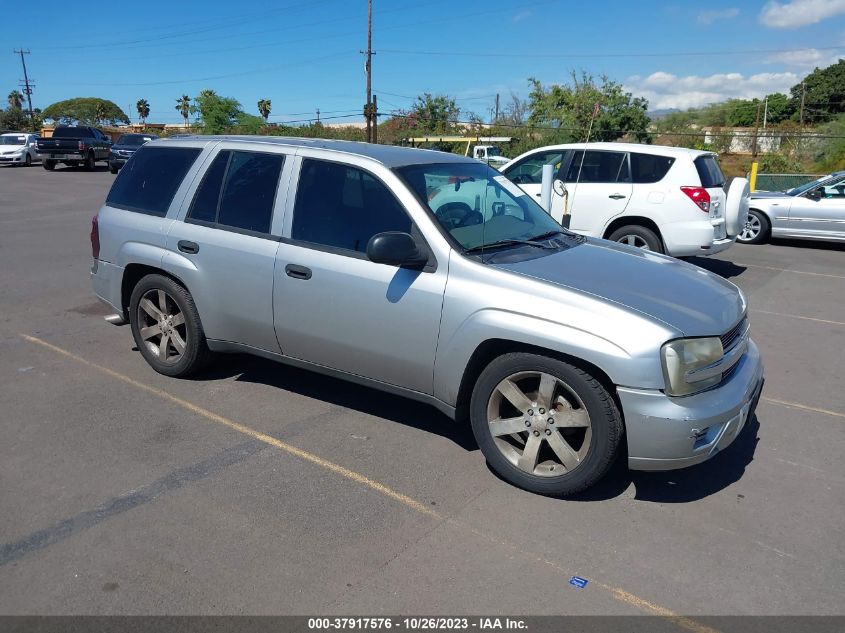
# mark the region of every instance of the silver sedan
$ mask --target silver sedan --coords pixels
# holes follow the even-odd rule
[[[783,192],[752,192],[747,222],[737,239],[740,243],[754,244],[763,243],[771,237],[781,237],[818,240],[845,241],[845,171],[840,171]]]

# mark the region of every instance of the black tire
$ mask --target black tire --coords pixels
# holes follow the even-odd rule
[[[115,166],[117,165],[109,164],[109,169],[112,174],[117,174],[119,170],[119,167]]]
[[[207,345],[201,321],[191,295],[183,286],[168,277],[152,274],[142,278],[132,291],[129,307],[129,319],[134,340],[141,354],[154,370],[165,375],[175,377],[185,377],[202,369],[207,363],[211,355]],[[163,290],[174,303],[184,317],[184,329],[182,333],[185,343],[185,349],[178,361],[171,363],[162,362],[158,356],[152,352],[140,334],[139,313],[139,305],[143,297],[149,292]]]
[[[743,235],[747,234],[745,229],[741,229],[736,241],[743,244],[762,244],[769,240],[771,233],[771,224],[766,214],[756,209],[749,209],[748,214],[748,220],[746,227],[748,228],[750,223],[756,220],[759,224],[759,231],[743,240]]]
[[[32,163],[32,159],[31,155],[27,152],[24,164],[25,167],[31,167]]]
[[[640,242],[644,242],[649,250],[659,253],[664,253],[663,245],[659,236],[653,231],[641,225],[628,225],[617,228],[608,238],[611,241],[627,243],[627,238],[632,237],[633,241]]]
[[[56,161],[47,159],[43,159],[42,162],[42,167],[46,170],[50,171],[54,170],[56,165]]]
[[[95,156],[93,152],[89,152],[87,155],[83,164],[84,169],[87,171],[93,171],[95,167],[96,161]]]
[[[512,353],[498,357],[482,371],[473,389],[470,405],[470,419],[475,438],[488,463],[503,479],[516,486],[538,494],[559,497],[575,494],[594,485],[606,474],[615,460],[624,431],[622,419],[614,400],[605,388],[589,373],[560,360],[528,353]],[[543,372],[551,375],[567,385],[580,399],[589,416],[592,436],[587,452],[577,467],[559,476],[535,475],[522,470],[508,460],[495,443],[487,415],[488,402],[497,386],[506,378],[521,372]]]

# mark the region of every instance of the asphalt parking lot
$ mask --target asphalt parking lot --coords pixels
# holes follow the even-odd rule
[[[755,416],[730,448],[705,465],[670,473],[629,473],[620,460],[607,480],[577,499],[557,500],[531,495],[501,482],[487,468],[470,434],[427,406],[255,358],[222,356],[210,371],[193,380],[173,380],[155,373],[134,349],[130,330],[103,322],[107,310],[91,295],[89,223],[114,179],[103,166],[91,173],[59,167],[54,173],[37,168],[0,168],[0,614],[677,614],[679,627],[701,631],[689,616],[736,614],[845,614],[845,469],[845,246],[792,242],[733,248],[713,259],[694,261],[740,285],[749,299],[752,333],[763,353],[768,381]],[[583,590],[568,584],[574,574],[590,580]]]

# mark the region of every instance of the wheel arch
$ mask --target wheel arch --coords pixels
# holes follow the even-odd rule
[[[152,274],[156,274],[169,278],[190,292],[190,290],[183,280],[173,274],[158,267],[147,264],[136,263],[132,263],[125,266],[121,284],[121,307],[124,318],[128,321],[129,317],[129,313],[128,309],[131,295],[136,285],[145,277]]]
[[[616,218],[609,223],[602,235],[603,239],[608,239],[613,232],[622,227],[631,225],[644,227],[655,233],[660,241],[665,251],[666,244],[661,232],[656,222],[648,217],[642,216],[630,216],[624,215]]]

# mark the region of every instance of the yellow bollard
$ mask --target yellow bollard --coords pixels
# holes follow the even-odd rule
[[[751,192],[756,190],[756,181],[758,172],[758,168],[759,164],[756,161],[752,163],[751,168],[749,183],[750,188]]]

